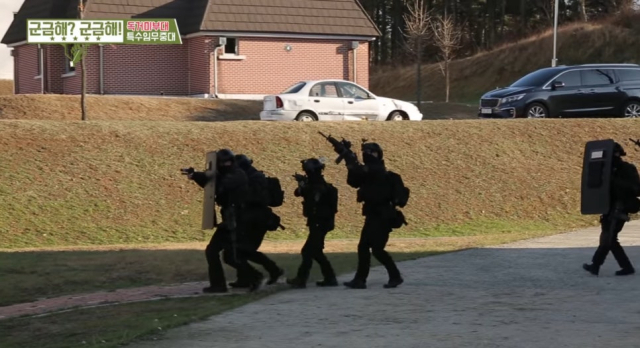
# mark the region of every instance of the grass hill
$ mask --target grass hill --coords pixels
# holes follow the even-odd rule
[[[12,80],[0,79],[0,96],[11,95],[13,95],[13,82]]]
[[[412,236],[475,235],[487,230],[538,230],[551,227],[564,229],[595,223],[595,216],[582,217],[579,213],[581,163],[584,143],[591,139],[612,137],[621,140],[640,135],[640,124],[632,120],[586,120],[440,121],[413,123],[264,123],[244,122],[204,123],[182,122],[96,122],[0,121],[0,223],[0,248],[100,244],[207,241],[211,232],[199,230],[203,191],[178,173],[180,167],[202,168],[205,152],[224,146],[253,157],[256,167],[280,178],[286,193],[286,204],[276,209],[288,230],[269,233],[269,238],[296,238],[306,233],[299,200],[292,195],[295,183],[291,175],[300,169],[299,160],[310,156],[326,156],[331,162],[336,156],[317,130],[352,140],[356,149],[361,138],[377,141],[384,147],[387,167],[402,174],[412,193],[409,205],[404,209],[410,225],[394,232],[394,236]],[[356,237],[363,221],[354,191],[347,186],[345,166],[328,163],[325,176],[340,189],[340,210],[332,237]],[[629,160],[637,162],[640,158],[628,145]]]
[[[525,40],[467,58],[454,61],[451,66],[451,79],[450,100],[477,105],[479,97],[486,92],[499,86],[503,87],[514,82],[519,78],[537,69],[550,66],[553,55],[553,32],[549,31]],[[612,18],[599,23],[573,24],[562,27],[558,33],[558,64],[563,65],[598,63],[640,63],[640,13]],[[372,71],[370,86],[374,93],[395,98],[415,100],[416,65],[399,68],[380,68]],[[422,100],[443,101],[445,97],[444,78],[437,64],[422,66],[423,94]]]
[[[238,120],[259,120],[259,114],[262,109],[262,101],[230,100],[190,98],[119,96],[104,96],[88,95],[87,100],[87,112],[89,120],[98,121],[221,121]],[[0,95],[0,119],[16,119],[70,121],[79,120],[81,115],[79,96],[48,94],[44,95]]]

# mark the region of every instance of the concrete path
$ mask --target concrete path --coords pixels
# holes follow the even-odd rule
[[[290,290],[194,324],[172,330],[159,339],[130,345],[137,348],[264,347],[403,347],[540,347],[549,348],[572,347],[640,347],[640,274],[624,277],[613,276],[618,267],[610,254],[598,278],[581,269],[582,263],[589,262],[598,242],[599,229],[592,229],[494,247],[457,252],[399,263],[406,282],[397,289],[382,289],[387,277],[383,268],[372,269],[366,290],[353,290],[342,287],[327,289],[312,287],[302,290]],[[631,222],[622,231],[620,240],[632,260],[640,264],[640,222]],[[351,275],[341,277],[341,281],[350,280]]]

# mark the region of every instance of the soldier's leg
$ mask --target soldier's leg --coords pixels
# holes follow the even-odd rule
[[[255,240],[251,241],[251,252],[247,253],[247,260],[254,263],[261,265],[269,274],[269,279],[266,284],[270,285],[276,283],[280,277],[284,275],[284,270],[281,268],[271,259],[265,254],[259,251],[258,250],[268,230],[261,230],[255,232]]]
[[[584,269],[594,275],[598,275],[600,268],[604,262],[612,246],[612,242],[611,225],[609,225],[616,222],[607,215],[604,215],[600,217],[601,230],[598,247],[594,253],[591,264],[583,264],[583,269]]]
[[[220,258],[220,252],[225,248],[229,241],[227,231],[218,227],[211,239],[205,250],[205,255],[207,260],[210,285],[209,287],[203,289],[204,292],[212,293],[217,292],[227,292],[227,287],[224,272]]]
[[[250,251],[245,248],[247,247],[239,244],[236,248],[235,257],[232,249],[228,248],[224,250],[224,262],[237,270],[239,274],[245,276],[245,278],[249,283],[249,289],[252,291],[258,289],[260,286],[264,277],[261,272],[260,272],[248,263],[246,256]]]
[[[314,260],[319,264],[324,280],[316,282],[316,285],[321,286],[337,286],[338,284],[336,276],[333,268],[331,264],[326,256],[323,251],[325,238],[328,231],[323,226],[319,225],[315,225],[312,229],[312,234],[314,235],[313,242],[314,249],[313,256]]]
[[[621,269],[615,273],[618,275],[629,275],[635,273],[634,267],[626,254],[623,248],[620,244],[618,239],[618,235],[621,231],[624,226],[625,222],[624,220],[617,220],[614,233],[612,240],[611,252],[619,265]]]
[[[287,283],[297,288],[305,288],[313,262],[312,243],[312,236],[310,232],[301,250],[302,261],[298,269],[296,277],[292,279],[288,279]]]
[[[364,289],[366,288],[366,280],[368,277],[370,266],[371,253],[370,252],[370,235],[375,228],[373,225],[370,217],[365,217],[365,222],[360,237],[359,243],[357,248],[358,258],[358,264],[356,273],[353,280],[348,282],[345,282],[344,285],[351,288]]]
[[[400,272],[391,256],[385,249],[386,245],[388,242],[391,229],[389,225],[385,225],[386,221],[381,221],[375,225],[376,228],[375,233],[372,233],[371,240],[371,247],[373,256],[384,266],[387,271],[389,278],[389,282],[383,286],[386,288],[393,288],[403,283],[403,281]]]

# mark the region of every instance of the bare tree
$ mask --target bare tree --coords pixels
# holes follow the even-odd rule
[[[580,0],[579,3],[581,16],[583,21],[587,22],[588,20],[586,9],[586,0]]]
[[[430,14],[423,0],[404,0],[409,11],[403,15],[406,25],[407,48],[416,55],[416,68],[417,70],[416,85],[417,108],[421,109],[421,67],[423,48],[426,42],[431,38],[430,21]]]
[[[82,120],[85,121],[87,120],[86,109],[86,102],[85,98],[86,94],[86,66],[84,58],[84,54],[86,54],[86,50],[88,49],[87,45],[83,45],[82,49],[84,50],[82,59],[81,60],[81,106]],[[79,0],[78,11],[79,19],[84,19],[84,12],[85,10],[83,0]]]
[[[449,102],[450,80],[450,63],[455,56],[456,49],[460,47],[460,43],[462,35],[462,30],[458,27],[456,25],[450,16],[446,16],[442,17],[438,17],[434,20],[430,21],[435,43],[439,50],[440,62],[440,68],[445,78],[446,94],[445,102]]]

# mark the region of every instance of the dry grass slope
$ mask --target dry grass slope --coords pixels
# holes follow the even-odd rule
[[[0,96],[11,95],[13,95],[13,80],[0,79]]]
[[[551,31],[495,50],[452,62],[451,70],[451,100],[477,104],[477,100],[482,94],[499,86],[506,86],[528,73],[537,69],[550,66],[552,57],[553,39]],[[605,22],[596,24],[574,24],[560,28],[558,36],[558,54],[559,64],[568,65],[594,63],[640,63],[640,15],[630,15],[611,19]],[[372,70],[370,85],[373,92],[385,96],[415,101],[415,65],[399,69],[384,69]],[[423,100],[443,101],[445,96],[444,79],[438,65],[423,66]]]
[[[280,178],[287,194],[285,206],[276,208],[288,230],[273,232],[272,237],[298,237],[306,233],[299,200],[291,195],[296,183],[290,175],[299,170],[299,160],[311,156],[335,157],[331,147],[317,134],[318,130],[352,140],[356,146],[362,137],[382,143],[389,168],[402,174],[413,195],[405,211],[410,223],[395,235],[474,235],[490,229],[507,231],[517,224],[538,224],[541,229],[550,226],[577,227],[594,221],[594,217],[582,218],[579,214],[579,196],[581,161],[584,143],[590,139],[611,137],[622,140],[640,135],[640,124],[632,120],[594,120],[438,121],[419,123],[261,123],[245,122],[202,123],[180,122],[90,122],[2,121],[0,126],[0,196],[11,198],[0,204],[0,248],[66,245],[110,244],[205,241],[211,234],[200,230],[202,190],[179,174],[178,168],[187,166],[202,167],[206,151],[226,147],[252,156],[257,167]],[[328,164],[325,177],[340,189],[340,208],[335,235],[355,237],[361,226],[360,206],[355,202],[355,191],[345,184],[346,170],[343,165]],[[629,159],[638,162],[640,156],[631,149]]]
[[[135,121],[224,121],[241,119],[248,120],[258,120],[260,111],[262,107],[262,101],[222,100],[186,98],[141,97],[131,96],[101,96],[89,95],[87,99],[87,111],[89,120],[102,121],[120,121],[124,120]],[[80,119],[80,97],[73,95],[61,95],[49,94],[47,95],[20,95],[0,96],[0,119],[54,120],[59,121],[74,121]]]

